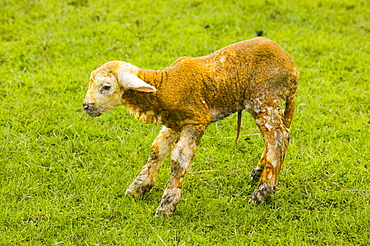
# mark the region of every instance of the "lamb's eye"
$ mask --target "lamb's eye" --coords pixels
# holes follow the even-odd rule
[[[102,90],[107,91],[111,89],[111,85],[104,85],[102,88]]]

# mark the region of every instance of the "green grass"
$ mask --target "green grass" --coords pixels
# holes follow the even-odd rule
[[[0,245],[325,245],[368,245],[370,225],[370,96],[370,40],[370,2],[366,0],[231,1],[201,0],[180,1],[139,1],[75,0],[61,1],[24,0],[0,0]],[[253,38],[259,29],[265,30],[265,36],[279,43],[292,55],[301,73],[296,114],[293,122],[291,143],[280,179],[280,189],[269,203],[258,206],[248,204],[247,200],[256,186],[248,181],[248,174],[258,162],[263,146],[263,142],[250,116],[244,113],[241,139],[238,146],[234,146],[234,139],[225,137],[235,136],[236,120],[235,115],[210,126],[203,139],[189,174],[184,181],[183,197],[174,216],[170,219],[152,216],[159,202],[169,176],[168,160],[164,165],[158,182],[154,188],[143,200],[133,201],[124,196],[125,189],[138,173],[147,159],[152,142],[160,128],[138,122],[124,109],[118,108],[98,118],[90,118],[81,110],[90,72],[101,64],[111,60],[123,60],[145,68],[162,69],[181,56],[201,56],[238,41]]]

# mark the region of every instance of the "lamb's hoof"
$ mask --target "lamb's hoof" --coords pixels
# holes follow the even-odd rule
[[[131,198],[136,199],[141,198],[149,191],[150,191],[153,186],[154,185],[146,185],[136,186],[130,185],[127,189],[125,195]]]
[[[161,203],[157,209],[155,213],[156,216],[163,216],[172,217],[176,209],[176,205],[175,207],[172,203],[163,204],[161,201]]]
[[[129,198],[133,199],[137,199],[139,196],[135,193],[132,192],[128,190],[126,190],[125,195],[126,196]]]
[[[167,210],[160,207],[158,207],[155,213],[155,216],[171,217],[173,216],[175,209]]]
[[[264,169],[263,167],[259,166],[257,167],[253,170],[252,171],[249,177],[252,181],[256,182],[257,180],[258,182],[260,178]]]
[[[156,211],[156,216],[163,216],[172,217],[176,209],[176,207],[177,203],[175,202],[173,197],[169,196],[164,196],[161,201],[159,206]]]
[[[260,204],[265,202],[274,194],[274,190],[276,190],[272,188],[266,183],[264,183],[254,191],[249,201],[250,204]]]

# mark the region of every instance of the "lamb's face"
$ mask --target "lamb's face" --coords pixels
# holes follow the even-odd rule
[[[83,103],[83,108],[86,113],[92,117],[99,116],[106,111],[123,104],[122,99],[122,94],[128,90],[132,90],[149,93],[156,91],[156,88],[137,77],[139,68],[127,63],[119,61],[113,61],[102,65],[102,66],[91,73],[88,91]]]
[[[85,112],[90,116],[94,117],[99,116],[105,112],[119,105],[122,105],[121,96],[123,92],[122,86],[118,82],[116,76],[111,74],[103,73],[99,73],[94,71],[91,75],[90,80],[89,87],[85,98],[83,104],[83,108]]]

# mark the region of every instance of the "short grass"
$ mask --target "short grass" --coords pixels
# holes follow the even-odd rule
[[[256,1],[224,1],[208,0],[148,1],[69,0],[63,1],[29,0],[0,0],[0,245],[352,245],[370,245],[370,140],[370,68],[370,2],[366,0]],[[124,196],[125,189],[138,173],[148,157],[150,146],[160,127],[136,122],[125,109],[119,108],[98,118],[90,118],[80,110],[90,72],[101,64],[111,60],[124,60],[145,68],[162,69],[181,56],[201,56],[238,41],[255,37],[255,31],[264,29],[264,35],[282,45],[292,56],[299,68],[301,75],[296,113],[292,127],[292,138],[288,154],[280,179],[280,189],[269,203],[258,206],[248,204],[247,200],[255,187],[248,179],[248,174],[257,163],[264,144],[248,114],[243,115],[242,137],[237,147],[231,137],[235,136],[236,120],[234,116],[211,125],[202,141],[189,174],[185,180],[182,200],[173,218],[152,217],[168,178],[168,162],[165,163],[157,185],[143,200],[133,201]]]

